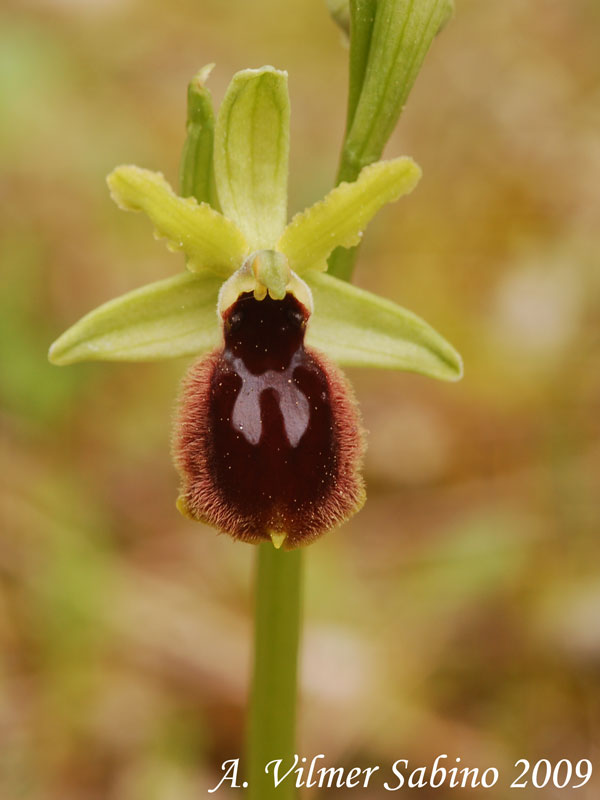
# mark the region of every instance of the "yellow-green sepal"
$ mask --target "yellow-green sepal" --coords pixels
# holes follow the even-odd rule
[[[210,270],[221,276],[228,276],[237,269],[248,251],[246,240],[236,225],[206,203],[198,203],[194,197],[183,198],[176,195],[169,184],[160,173],[130,165],[117,167],[107,178],[112,197],[123,210],[144,211],[153,223],[156,237],[166,239],[167,247],[173,251],[180,251],[185,254],[188,268],[192,271]]]
[[[448,381],[456,381],[462,377],[462,359],[455,349],[438,333],[418,316],[388,300],[358,288],[346,282],[318,271],[311,271],[302,275],[312,291],[316,312],[311,318],[307,331],[306,343],[325,352],[341,365],[374,367],[409,371]]]
[[[420,179],[421,170],[411,158],[401,157],[393,160],[378,162],[363,169],[355,182],[342,183],[327,194],[325,198],[294,217],[283,233],[277,247],[286,255],[291,269],[301,276],[308,269],[326,270],[327,259],[336,246],[348,248],[357,245],[368,223],[381,207],[412,191]]]
[[[287,73],[267,66],[260,69],[239,71],[231,81],[217,116],[214,145],[214,165],[218,196],[223,213],[236,223],[245,236],[251,250],[273,249],[285,226],[287,217],[287,193],[290,107],[287,86]]]
[[[182,273],[174,277],[156,282],[130,292],[100,306],[86,315],[59,337],[50,348],[49,359],[53,364],[64,365],[89,360],[133,361],[149,361],[196,354],[210,350],[219,344],[221,336],[216,310],[221,278],[206,270],[203,274]]]

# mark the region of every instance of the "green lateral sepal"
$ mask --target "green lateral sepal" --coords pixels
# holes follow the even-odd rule
[[[217,300],[221,281],[219,277],[208,271],[201,274],[182,273],[174,277],[156,282],[130,292],[100,306],[86,315],[59,337],[50,348],[49,359],[53,364],[64,365],[87,360],[150,361],[205,352],[217,346],[222,339],[217,314]]]
[[[375,367],[409,371],[448,381],[456,381],[462,377],[462,359],[455,349],[438,333],[418,316],[392,302],[328,275],[314,271],[302,275],[313,293],[315,313],[311,318],[307,331],[307,343],[325,352],[341,365]]]

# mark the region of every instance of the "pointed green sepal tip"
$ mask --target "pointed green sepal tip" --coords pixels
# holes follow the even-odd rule
[[[455,11],[455,5],[454,0],[442,0],[441,5],[442,9],[440,17],[436,34],[441,33],[450,21],[454,15]]]
[[[89,360],[133,361],[149,361],[197,354],[214,348],[221,340],[216,309],[221,279],[212,273],[194,274],[185,272],[174,277],[150,284],[106,303],[87,314],[58,338],[50,348],[49,359],[55,365],[66,365]]]
[[[342,183],[327,194],[325,198],[294,217],[283,233],[277,247],[287,256],[291,269],[300,274],[309,269],[326,270],[327,258],[336,247],[350,248],[359,244],[363,232],[369,222],[382,206],[397,200],[414,189],[421,177],[421,168],[410,157],[401,157],[391,160],[378,162],[365,167],[355,181]]]
[[[281,548],[284,542],[287,537],[286,533],[271,531],[270,530],[269,535],[275,549],[278,550]]]
[[[247,246],[244,236],[235,224],[205,203],[198,203],[194,197],[183,198],[176,195],[162,174],[130,165],[123,165],[113,170],[106,179],[113,199],[121,209],[132,211],[143,211],[153,223],[157,237],[166,239],[167,247],[173,251],[182,251],[187,258],[188,268],[194,271],[206,269],[224,276],[231,274],[241,263],[247,251]]]
[[[209,77],[215,66],[214,62],[202,67],[193,77],[188,86],[188,99],[192,100],[196,97],[202,97],[207,90],[206,89],[205,85]],[[193,115],[194,107],[193,103],[189,103],[188,108],[188,118]]]
[[[341,365],[374,367],[415,372],[446,381],[458,381],[463,375],[463,366],[461,356],[439,333],[418,316],[392,302],[326,274],[312,271],[303,276],[312,291],[317,312],[310,320],[307,332],[307,343],[325,352]]]
[[[326,0],[327,7],[332,18],[342,31],[346,37],[350,37],[350,7],[349,0]]]
[[[219,201],[225,215],[236,223],[244,234],[252,250],[273,248],[285,226],[287,217],[287,193],[290,109],[287,85],[287,73],[268,66],[257,69],[249,69],[236,73],[229,86],[218,113],[215,129],[214,150],[214,167]]]

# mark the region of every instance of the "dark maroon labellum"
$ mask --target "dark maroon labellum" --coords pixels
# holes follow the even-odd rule
[[[224,347],[193,365],[184,384],[175,443],[175,458],[183,480],[182,499],[186,513],[240,539],[255,542],[269,540],[270,533],[286,533],[285,546],[291,548],[307,542],[342,522],[362,505],[365,490],[359,472],[363,443],[358,412],[350,389],[342,373],[319,353],[303,345],[308,312],[291,293],[279,301],[267,297],[259,302],[251,293],[244,294],[227,310],[224,320]]]

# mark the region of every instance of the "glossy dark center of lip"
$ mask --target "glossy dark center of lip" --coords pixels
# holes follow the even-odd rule
[[[235,431],[240,433],[251,445],[258,445],[263,432],[262,412],[261,405],[264,393],[271,391],[275,397],[283,422],[284,431],[290,446],[296,447],[310,424],[310,409],[307,397],[301,390],[294,375],[296,368],[302,368],[306,355],[303,345],[306,314],[298,302],[290,294],[282,301],[274,301],[269,298],[257,302],[251,295],[244,295],[229,312],[224,324],[225,344],[224,359],[242,381],[234,403],[230,422]]]
[[[268,296],[262,301],[256,301],[251,293],[245,293],[226,312],[224,322],[225,352],[231,356],[240,358],[249,371],[258,375],[270,370],[283,370],[287,368],[292,358],[303,346],[304,335],[308,313],[295,297],[289,293],[282,301],[273,300]]]
[[[227,502],[259,529],[276,529],[291,533],[298,525],[298,510],[319,501],[329,490],[336,477],[336,447],[329,385],[325,372],[315,357],[304,349],[304,335],[308,313],[291,294],[279,302],[268,298],[257,302],[251,294],[244,294],[228,311],[224,320],[225,347],[212,375],[209,409],[209,421],[213,446],[210,459],[215,482]]]

